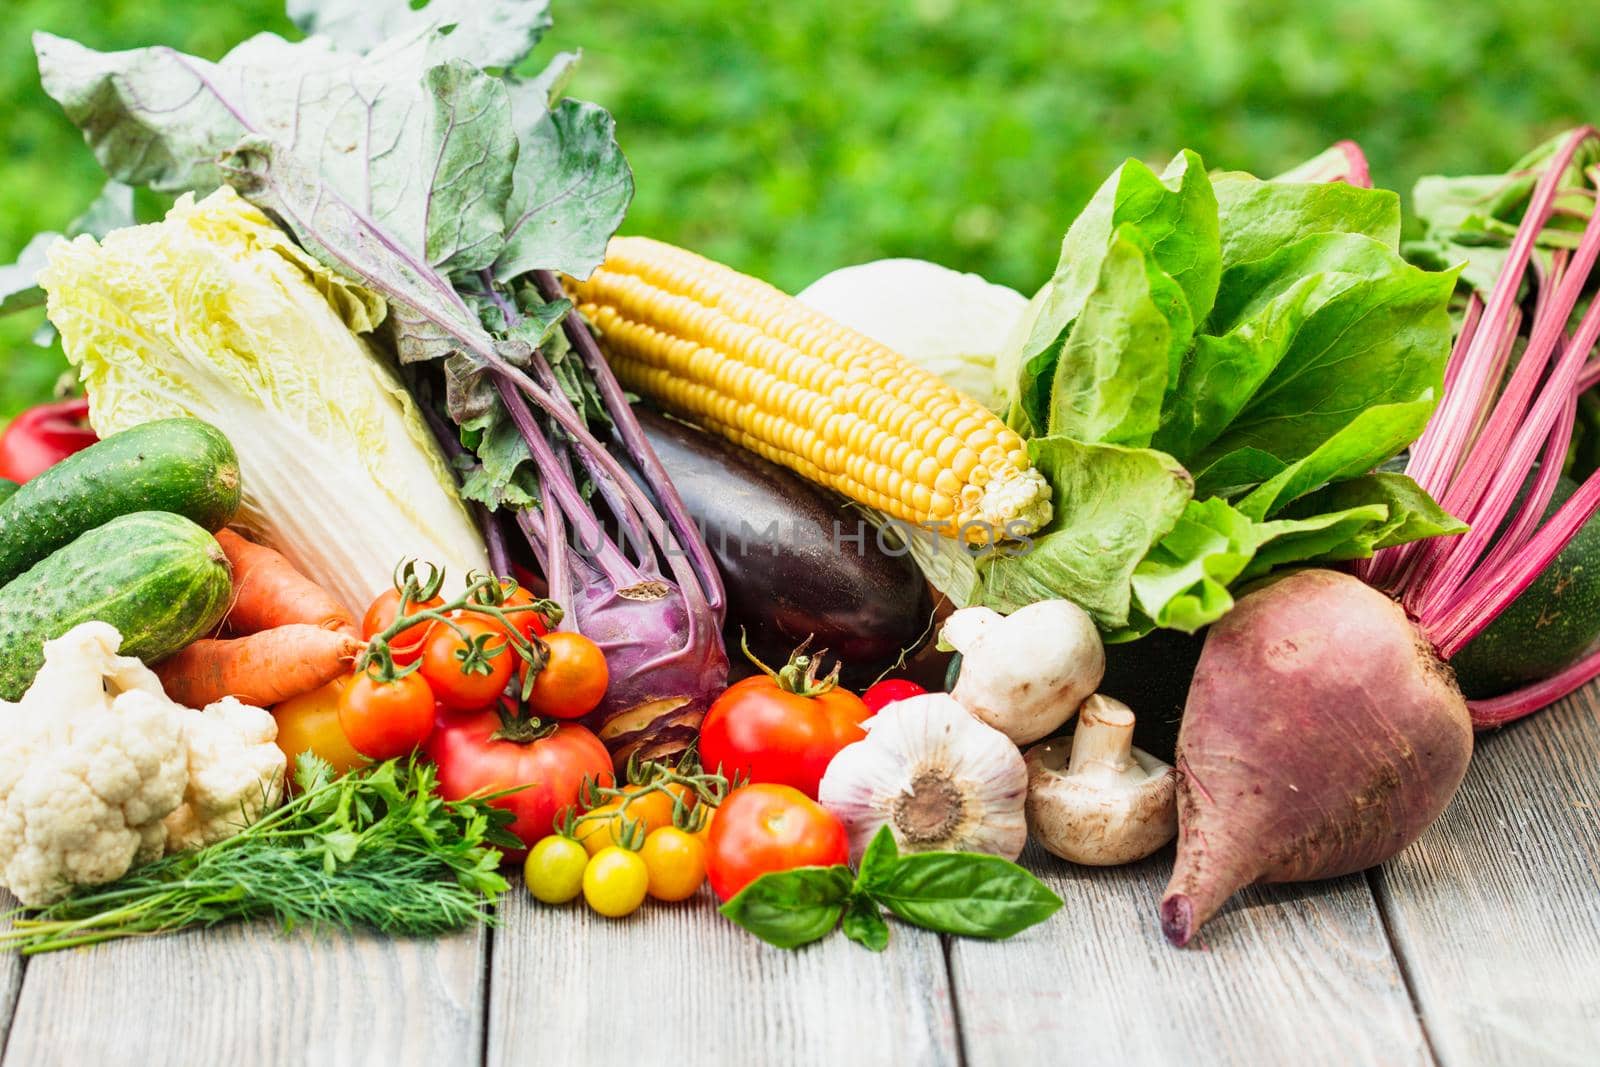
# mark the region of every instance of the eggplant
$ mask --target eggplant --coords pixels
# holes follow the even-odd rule
[[[814,650],[825,649],[843,664],[842,681],[849,687],[862,687],[918,650],[932,633],[933,603],[920,570],[903,546],[879,540],[876,530],[845,499],[723,439],[640,406],[635,409],[641,425],[711,551],[726,586],[728,609],[725,634],[733,662],[737,663],[742,632],[753,655],[776,668],[809,636]]]

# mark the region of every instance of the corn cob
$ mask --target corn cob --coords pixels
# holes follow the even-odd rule
[[[578,308],[600,333],[609,361],[624,386],[668,410],[821,484],[896,518],[975,543],[1024,536],[1049,522],[1050,485],[1030,466],[1023,441],[981,405],[882,345],[827,318],[771,286],[683,250],[647,238],[613,238],[604,264],[588,280],[569,283]]]

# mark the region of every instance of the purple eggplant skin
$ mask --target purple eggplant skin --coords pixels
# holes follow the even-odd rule
[[[810,636],[813,650],[826,649],[843,664],[842,683],[862,688],[917,650],[931,636],[932,600],[919,568],[903,545],[879,542],[876,530],[846,500],[743,448],[642,406],[634,408],[641,426],[711,550],[728,592],[726,637],[731,659],[738,662],[742,627],[751,652],[773,668],[781,667],[795,648]]]

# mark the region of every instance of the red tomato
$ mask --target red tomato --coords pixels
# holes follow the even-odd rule
[[[510,611],[507,617],[524,639],[530,639],[535,636],[545,636],[549,631],[545,619],[539,612],[531,610]],[[519,588],[505,596],[501,606],[502,610],[531,607],[538,599],[525,588]]]
[[[21,484],[69,456],[96,443],[99,438],[87,424],[89,406],[87,399],[75,398],[59,402],[36,406],[17,415],[0,434],[0,477]]]
[[[700,744],[701,761],[708,770],[717,770],[731,778],[739,773],[752,782],[790,785],[814,799],[825,768],[842,748],[866,737],[860,724],[872,714],[859,697],[837,686],[811,695],[791,691],[775,680],[762,674],[734,684],[712,704],[703,722]]]
[[[424,644],[419,671],[429,684],[437,701],[449,710],[474,711],[494,705],[509,683],[519,658],[506,640],[503,629],[498,622],[486,616],[461,613],[452,619],[465,635],[447,626],[437,626]],[[469,648],[482,640],[482,653],[472,655],[474,662],[468,667]]]
[[[869,687],[862,695],[863,702],[874,715],[886,705],[915,696],[926,694],[927,690],[915,682],[906,679],[890,678],[878,682]]]
[[[368,640],[387,629],[399,615],[401,592],[391,588],[375,599],[368,609],[362,621],[362,638]],[[410,665],[421,657],[426,640],[432,628],[432,623],[420,623],[404,630],[389,642],[394,662],[401,665]],[[410,615],[417,611],[442,606],[445,600],[436,596],[426,601],[407,604],[403,614]]]
[[[528,701],[529,707],[540,716],[561,719],[576,719],[588,714],[601,702],[609,684],[609,673],[604,654],[594,642],[576,633],[556,632],[542,638],[549,652],[548,662],[536,677]]]
[[[787,785],[756,784],[733,791],[719,807],[708,834],[707,872],[712,888],[722,901],[728,900],[761,874],[806,866],[830,866],[849,862],[848,838],[842,823],[819,804]]]
[[[405,755],[422,746],[432,732],[434,723],[434,697],[428,684],[419,673],[413,672],[390,681],[383,681],[363,672],[339,695],[338,722],[345,735],[356,750],[370,759],[380,761]]]
[[[568,809],[578,804],[581,786],[586,777],[608,787],[614,782],[611,757],[598,737],[579,724],[557,723],[551,733],[534,741],[522,742],[493,737],[503,727],[498,712],[491,710],[464,715],[443,713],[426,752],[437,764],[441,796],[451,800],[527,786],[492,803],[517,815],[509,829],[529,846],[554,832],[556,820]],[[521,858],[523,851],[507,853],[508,860]]]

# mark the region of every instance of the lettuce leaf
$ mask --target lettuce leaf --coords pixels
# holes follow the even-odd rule
[[[1208,178],[1197,156],[1185,152],[1160,176],[1133,160],[1117,170],[1068,232],[1056,276],[1040,290],[1000,367],[1009,423],[1030,440],[1035,463],[1056,488],[1057,519],[1024,550],[981,561],[982,601],[1003,609],[1045,596],[1066,596],[1082,604],[1113,637],[1135,637],[1154,626],[1195,630],[1231,609],[1234,589],[1278,566],[1358,559],[1392,543],[1460,530],[1420,489],[1371,472],[1419,436],[1438,401],[1452,333],[1448,308],[1457,272],[1429,272],[1399,255],[1400,211],[1396,194],[1339,183],[1263,180],[1235,172]]]
[[[394,371],[366,339],[388,312],[383,299],[328,270],[298,247],[260,211],[225,187],[200,202],[185,194],[163,222],[116,230],[98,242],[88,235],[53,245],[40,280],[66,352],[88,389],[92,424],[102,435],[158,418],[190,416],[224,427],[240,458],[243,496],[241,523],[288,555],[294,564],[357,613],[392,582],[392,567],[403,558],[427,559],[459,578],[489,568],[485,548],[424,419]]]

